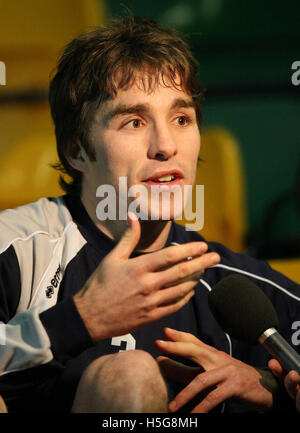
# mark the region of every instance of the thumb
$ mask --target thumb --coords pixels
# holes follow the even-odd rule
[[[125,231],[123,235],[116,246],[112,252],[113,256],[122,259],[130,258],[129,257],[138,243],[141,235],[141,231],[140,224],[137,217],[134,213],[129,211],[127,214],[127,219],[129,226]]]

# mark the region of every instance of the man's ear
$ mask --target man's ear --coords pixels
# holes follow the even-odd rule
[[[87,164],[88,156],[85,151],[82,147],[78,147],[80,148],[75,153],[74,151],[74,155],[70,155],[66,158],[68,162],[72,167],[73,168],[81,172],[85,172],[87,168]]]

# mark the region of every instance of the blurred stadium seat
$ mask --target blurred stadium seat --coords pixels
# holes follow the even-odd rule
[[[54,129],[51,119],[47,98],[50,74],[54,69],[64,46],[75,36],[104,21],[105,13],[105,1],[95,0],[49,0],[45,1],[31,0],[15,3],[8,0],[2,0],[1,4],[0,23],[0,47],[1,59],[6,65],[6,86],[0,86],[0,154],[1,158],[0,175],[0,209],[17,206],[32,201],[41,196],[58,195],[62,192],[57,182],[58,174],[48,165],[57,162]]]
[[[297,258],[285,259],[268,260],[268,262],[272,268],[280,272],[288,277],[294,281],[300,284],[300,257]]]
[[[62,191],[58,184],[58,173],[49,165],[57,162],[56,148],[53,127],[50,120],[49,108],[47,104],[28,105],[20,104],[12,104],[3,114],[1,122],[5,116],[5,124],[11,128],[6,130],[1,130],[1,139],[5,138],[8,147],[1,149],[1,159],[0,182],[1,187],[0,202],[0,209],[12,208],[37,199],[42,196],[58,196]]]
[[[201,140],[200,161],[198,161],[198,166],[196,180],[196,184],[200,185],[204,185],[204,224],[203,228],[200,232],[207,240],[220,242],[237,252],[243,252],[245,244],[245,236],[247,228],[246,207],[246,195],[243,163],[238,143],[233,135],[227,129],[220,127],[211,127],[203,130]],[[188,221],[184,218],[178,223],[185,225]],[[193,203],[195,203],[195,188],[193,194]]]
[[[27,0],[23,2],[13,2],[9,0],[2,0],[0,18],[0,46],[1,60],[5,62],[7,74],[7,86],[1,88],[1,94],[24,91],[32,89],[48,89],[50,73],[56,65],[59,56],[63,48],[73,37],[95,25],[102,23],[105,15],[105,2],[98,0]]]

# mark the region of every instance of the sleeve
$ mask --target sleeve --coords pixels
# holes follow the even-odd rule
[[[20,272],[18,263],[14,248],[11,245],[7,250],[0,254],[0,320],[6,323],[14,314],[17,308],[18,303],[20,296],[21,289]]]
[[[55,359],[63,363],[67,362],[68,360],[84,351],[86,349],[94,344],[75,305],[72,297],[69,297],[40,314],[40,319],[50,339],[51,349]]]
[[[16,313],[21,291],[21,285],[19,265],[13,246],[10,246],[7,250],[0,255],[0,374],[29,368],[39,364],[48,362],[52,357],[49,339],[39,319],[38,313],[38,309]]]
[[[21,292],[22,285],[18,260],[13,247],[12,245],[0,255],[0,375],[27,369],[50,362],[54,358],[63,363],[92,345],[93,343],[76,308],[72,298],[65,299],[42,313],[38,307],[17,313],[17,308]]]

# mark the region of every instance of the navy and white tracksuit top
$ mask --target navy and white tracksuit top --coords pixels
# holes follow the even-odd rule
[[[150,352],[154,357],[160,355],[154,343],[156,339],[164,339],[163,328],[168,327],[194,334],[204,342],[226,352],[242,361],[255,367],[266,367],[270,356],[262,346],[245,344],[236,340],[222,330],[214,318],[208,306],[208,294],[217,282],[233,272],[244,275],[260,287],[271,300],[279,316],[279,332],[296,350],[300,350],[300,286],[271,268],[267,263],[232,251],[217,242],[207,242],[209,251],[216,251],[221,257],[221,263],[207,269],[195,288],[195,294],[187,304],[177,312],[154,323],[146,325],[124,336],[106,339],[94,344],[73,302],[73,295],[81,289],[90,275],[109,251],[117,244],[97,228],[89,217],[79,198],[67,195],[56,198],[43,198],[33,203],[0,213],[0,396],[1,392],[1,377],[42,365],[50,365],[55,362],[73,372],[70,380],[77,383],[84,369],[94,359],[104,354],[114,353],[121,350],[140,349]],[[198,233],[187,230],[173,222],[166,245],[205,241]],[[132,257],[141,254],[133,252]]]

